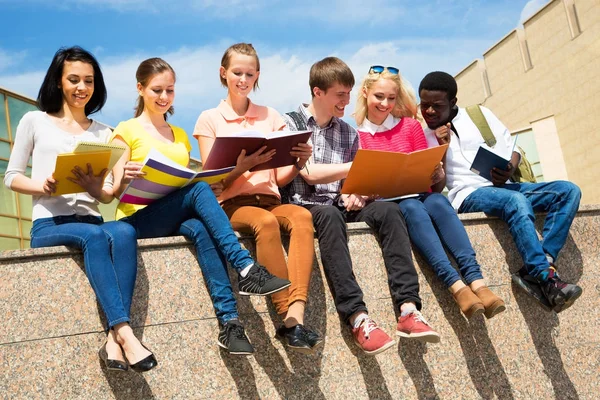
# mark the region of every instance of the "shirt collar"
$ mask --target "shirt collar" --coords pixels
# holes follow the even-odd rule
[[[331,128],[333,124],[335,124],[339,125],[339,120],[337,117],[333,116],[329,123],[326,127],[322,128],[319,127],[316,121],[316,120],[308,108],[310,104],[304,103],[303,103],[298,107],[298,112],[303,116],[306,121],[307,125],[312,124],[324,130]]]
[[[258,107],[249,100],[248,108],[244,116],[239,116],[233,109],[226,101],[227,100],[222,100],[217,108],[218,110],[226,121],[231,122],[258,118]]]
[[[360,127],[358,128],[360,131],[367,132],[374,136],[378,132],[382,132],[390,130],[396,126],[400,122],[401,118],[396,118],[390,113],[386,118],[381,125],[374,124],[366,118],[364,120]]]

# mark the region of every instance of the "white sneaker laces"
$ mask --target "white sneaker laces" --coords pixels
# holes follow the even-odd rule
[[[429,326],[428,322],[427,321],[424,317],[419,311],[416,310],[412,312],[412,313],[414,317],[417,322],[420,321]]]
[[[369,338],[371,332],[378,328],[377,324],[371,319],[367,317],[363,321],[361,325],[362,325],[363,330],[365,338]]]

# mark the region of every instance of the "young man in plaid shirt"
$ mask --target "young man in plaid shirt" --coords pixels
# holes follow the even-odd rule
[[[351,326],[355,341],[366,354],[377,354],[393,346],[395,341],[369,317],[362,292],[353,273],[347,238],[346,222],[364,221],[376,232],[380,241],[393,299],[400,312],[396,332],[398,336],[412,338],[427,342],[439,342],[439,334],[430,327],[420,312],[421,304],[418,279],[412,259],[410,243],[404,219],[396,203],[376,202],[367,197],[356,194],[340,194],[343,181],[346,177],[358,149],[358,136],[356,130],[342,120],[345,107],[349,102],[350,93],[355,82],[352,72],[342,60],[334,57],[328,57],[311,66],[309,81],[312,99],[311,104],[302,104],[297,110],[284,116],[290,130],[312,130],[313,155],[309,163],[286,189],[290,202],[304,206],[312,213],[324,269],[338,312],[343,320]]]

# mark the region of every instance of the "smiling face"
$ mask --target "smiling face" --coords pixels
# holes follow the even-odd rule
[[[64,61],[63,70],[60,85],[63,95],[63,100],[70,108],[79,108],[84,109],[94,93],[94,70],[91,64],[79,61]]]
[[[325,91],[317,87],[315,87],[313,92],[315,96],[314,99],[318,104],[320,111],[330,118],[334,116],[340,118],[344,117],[345,106],[349,104],[350,94],[352,87],[345,86],[336,82],[330,88]]]
[[[420,106],[422,115],[427,125],[431,129],[435,129],[449,122],[451,110],[457,102],[456,98],[450,100],[447,93],[443,91],[422,89],[420,93],[419,93],[421,101]]]
[[[165,114],[173,104],[175,93],[175,78],[172,72],[167,70],[160,73],[153,75],[144,88],[139,81],[137,84],[138,91],[143,98],[145,110],[148,112],[153,113]]]
[[[252,90],[254,89],[260,73],[255,57],[234,52],[230,56],[228,68],[221,66],[220,71],[221,76],[226,80],[229,93],[233,95],[247,97]]]
[[[367,119],[377,125],[381,125],[396,105],[398,94],[398,87],[396,83],[390,79],[380,78],[367,89],[363,87],[363,96],[365,96],[367,104]]]

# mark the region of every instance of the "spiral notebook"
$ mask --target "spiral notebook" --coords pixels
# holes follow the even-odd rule
[[[80,153],[97,152],[106,150],[110,150],[111,153],[108,165],[109,173],[126,150],[124,146],[98,142],[80,141],[77,145],[73,151],[73,153]]]

